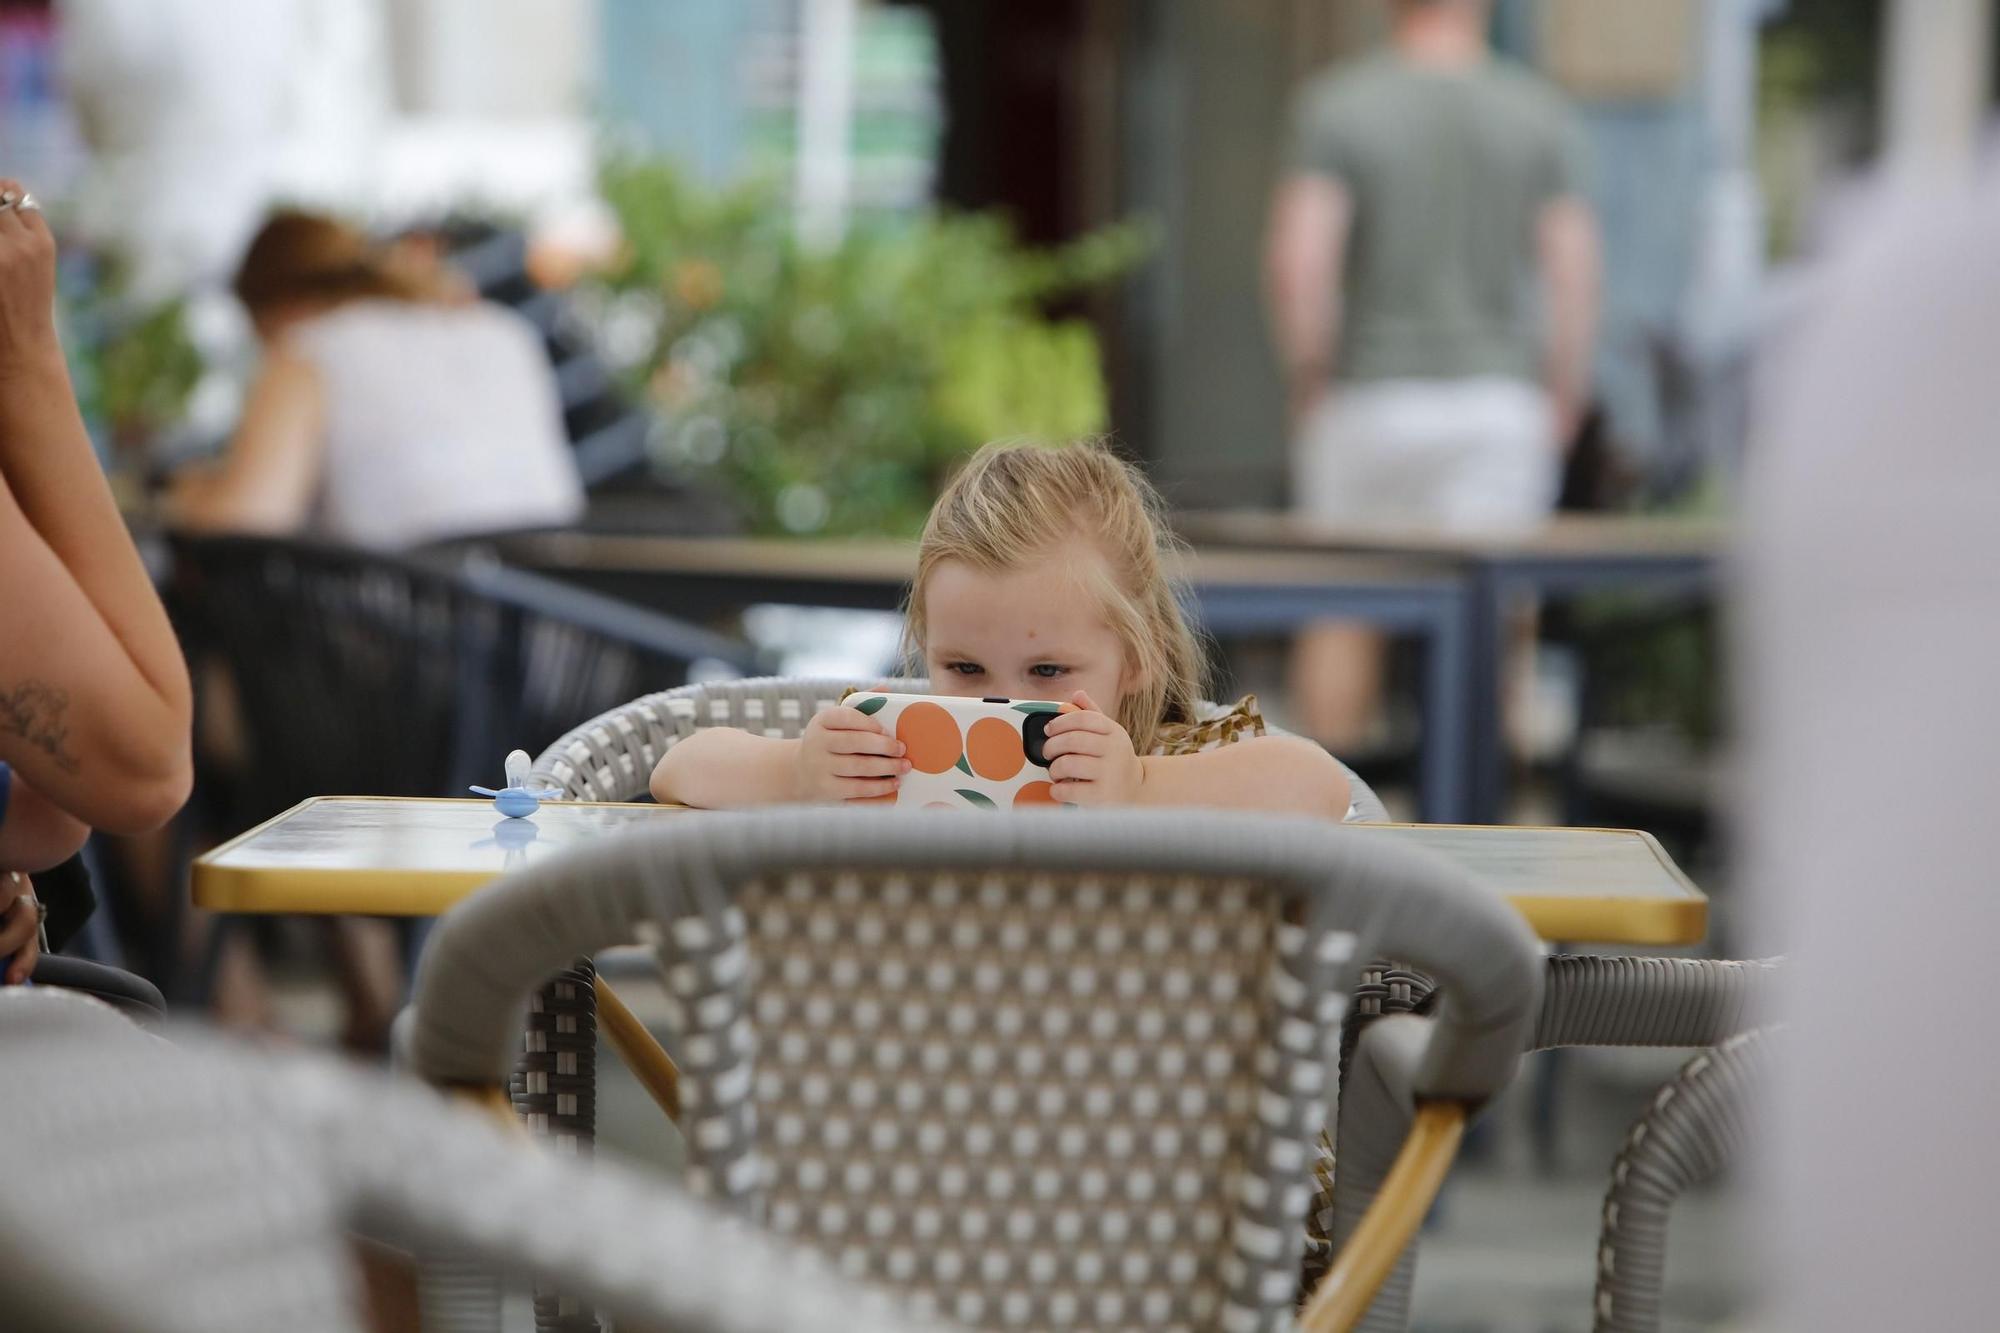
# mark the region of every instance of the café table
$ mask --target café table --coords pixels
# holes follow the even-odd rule
[[[1315,554],[1386,560],[1460,582],[1465,696],[1456,715],[1464,721],[1461,819],[1484,824],[1502,819],[1506,801],[1506,767],[1502,722],[1502,686],[1511,611],[1521,605],[1597,592],[1624,590],[1658,593],[1713,592],[1729,548],[1729,525],[1713,518],[1664,515],[1560,514],[1531,529],[1455,533],[1424,528],[1332,525],[1288,513],[1262,510],[1189,511],[1176,516],[1176,530],[1203,549],[1294,555]]]
[[[209,911],[257,914],[436,915],[507,871],[626,829],[689,814],[680,806],[546,802],[531,820],[505,820],[485,800],[328,796],[313,798],[198,857],[193,866],[193,901]],[[1670,946],[1700,943],[1707,930],[1707,900],[1649,834],[1631,830],[1378,824],[1352,824],[1357,835],[1406,840],[1461,864],[1510,900],[1544,940],[1569,944]]]
[[[692,814],[686,808],[639,803],[548,802],[527,821],[500,817],[489,802],[457,799],[328,796],[312,798],[196,858],[191,879],[194,903],[213,912],[435,916],[508,871],[625,830]],[[1555,943],[1653,947],[1699,944],[1707,932],[1707,900],[1649,834],[1629,830],[1352,823],[1358,836],[1402,839],[1459,863],[1509,899],[1543,940]],[[600,976],[593,989],[596,1012],[608,1040],[666,1116],[679,1118],[679,1073],[656,1039]],[[578,1067],[595,1069],[593,1056]]]
[[[1423,727],[1418,782],[1418,813],[1428,822],[1448,822],[1465,818],[1468,723],[1463,710],[1470,695],[1463,580],[1448,569],[1423,569],[1389,558],[1322,553],[1196,550],[1174,571],[1188,581],[1200,627],[1219,638],[1291,633],[1319,619],[1350,619],[1417,638],[1424,651],[1420,690]],[[701,537],[689,538],[557,533],[502,539],[491,547],[505,563],[642,606],[697,618],[768,603],[890,611],[901,610],[917,563],[914,544],[885,540],[791,540]]]

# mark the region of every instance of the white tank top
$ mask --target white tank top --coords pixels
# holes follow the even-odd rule
[[[368,548],[400,548],[472,533],[572,524],[583,512],[583,491],[564,432],[557,388],[536,330],[522,318],[496,305],[441,306],[386,300],[351,302],[296,329],[289,342],[320,375],[326,419],[322,481],[308,533]]]

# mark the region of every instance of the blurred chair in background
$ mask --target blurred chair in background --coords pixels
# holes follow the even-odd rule
[[[506,751],[557,734],[650,684],[686,681],[692,671],[750,670],[754,657],[742,644],[672,619],[477,560],[415,559],[280,539],[179,537],[173,542],[175,612],[192,654],[230,664],[230,730],[217,736],[205,721],[200,802],[211,836],[235,833],[317,794],[463,795],[467,784],[496,777]],[[401,998],[401,976],[386,924],[349,919],[340,926],[350,1003],[349,1041],[378,1049]],[[191,999],[208,991],[217,958],[178,987]]]
[[[1760,1127],[1773,1045],[1780,1039],[1774,1030],[1753,1028],[1696,1057],[1656,1096],[1648,1110],[1633,1126],[1615,1163],[1603,1209],[1593,1313],[1594,1333],[1659,1333],[1663,1311],[1670,1213],[1674,1203],[1686,1190],[1710,1183],[1736,1164]]]
[[[1539,1012],[1522,1050],[1550,1057],[1574,1047],[1727,1047],[1772,1018],[1782,973],[1779,961],[1597,956],[1556,956],[1546,959]],[[1442,997],[1427,976],[1395,963],[1374,962],[1363,970],[1342,1036],[1339,1070],[1338,1171],[1332,1156],[1324,1156],[1312,1234],[1329,1243],[1306,1256],[1308,1286],[1323,1269],[1326,1251],[1354,1226],[1375,1183],[1414,1120],[1411,1099],[1400,1077],[1358,1062],[1377,1023],[1403,1015],[1432,1013]],[[1722,1061],[1724,1068],[1694,1080],[1726,1101],[1662,1110],[1705,1065],[1698,1056],[1683,1079],[1669,1084],[1654,1099],[1661,1126],[1680,1136],[1676,1142],[1708,1150],[1718,1147],[1711,1135],[1730,1136],[1754,1081],[1739,1070],[1747,1055]],[[1420,1245],[1413,1240],[1371,1307],[1365,1327],[1373,1333],[1400,1333],[1410,1327],[1410,1303]],[[1657,1307],[1658,1281],[1648,1285],[1638,1272],[1650,1265],[1657,1280],[1665,1234],[1639,1221],[1627,1234],[1630,1270],[1616,1285],[1635,1310]],[[1640,1203],[1650,1202],[1662,1223],[1672,1193],[1640,1185]],[[1626,1188],[1629,1167],[1623,1159],[1611,1165],[1614,1196]],[[1640,1128],[1627,1155],[1651,1164],[1658,1158],[1635,1148],[1648,1130]],[[1681,1157],[1674,1165],[1692,1168],[1692,1160]]]

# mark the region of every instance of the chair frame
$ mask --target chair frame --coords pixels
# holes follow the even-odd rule
[[[408,1055],[419,1074],[447,1084],[497,1086],[509,1067],[519,1003],[561,961],[631,940],[647,921],[673,976],[693,970],[675,965],[677,940],[696,939],[709,952],[744,929],[735,888],[800,870],[967,872],[1136,873],[1267,884],[1294,907],[1279,935],[1296,941],[1282,965],[1294,970],[1273,994],[1290,995],[1285,1042],[1259,1069],[1269,1097],[1286,1112],[1260,1127],[1258,1206],[1240,1222],[1256,1234],[1303,1238],[1307,1145],[1323,1122],[1343,996],[1338,981],[1352,960],[1385,947],[1442,969],[1450,999],[1415,1039],[1410,1073],[1430,1131],[1410,1150],[1417,1178],[1439,1179],[1457,1138],[1448,1126],[1507,1082],[1540,1005],[1539,949],[1520,916],[1457,869],[1408,848],[1344,834],[1320,821],[1193,812],[1071,812],[998,818],[941,814],[920,821],[826,809],[698,815],[544,863],[488,887],[442,919],[420,974]],[[756,1179],[749,1131],[737,1109],[717,1110],[718,1088],[748,1077],[734,1044],[703,1021],[698,1065],[680,1089],[702,1106],[690,1138],[722,1154],[700,1178],[727,1195]],[[1250,1327],[1290,1327],[1298,1254],[1246,1256],[1230,1295]],[[1356,1272],[1347,1287],[1365,1302],[1381,1273]],[[1412,1213],[1411,1200],[1398,1199],[1371,1231]],[[729,1032],[740,996],[709,1014]],[[1403,1248],[1398,1238],[1373,1248],[1391,1258]],[[1272,1266],[1286,1270],[1284,1291],[1272,1285]],[[1336,926],[1357,923],[1364,948],[1353,934]],[[1341,1326],[1322,1317],[1311,1328]]]
[[[1743,961],[1682,958],[1558,955],[1547,958],[1542,1006],[1524,1051],[1543,1052],[1582,1046],[1701,1047],[1727,1043],[1767,1020],[1783,970],[1781,958]],[[1340,1059],[1339,1163],[1334,1176],[1335,1220],[1331,1232],[1336,1244],[1355,1227],[1378,1193],[1386,1190],[1387,1155],[1416,1121],[1411,1097],[1374,1095],[1372,1085],[1351,1097],[1350,1086],[1379,1084],[1382,1076],[1370,1061],[1360,1078],[1352,1077],[1375,1026],[1429,1011],[1440,996],[1431,979],[1416,970],[1377,962],[1366,968],[1356,989]],[[1371,1333],[1399,1333],[1409,1327],[1411,1294],[1418,1252],[1415,1234],[1376,1296],[1361,1327]],[[1634,1288],[1620,1293],[1628,1307],[1637,1299]]]
[[[1655,1097],[1646,1112],[1635,1122],[1614,1162],[1603,1207],[1593,1308],[1594,1333],[1657,1333],[1662,1321],[1669,1215],[1673,1204],[1685,1190],[1712,1181],[1736,1158],[1753,1135],[1753,1101],[1768,1079],[1776,1030],[1765,1028],[1744,1031],[1693,1058]]]

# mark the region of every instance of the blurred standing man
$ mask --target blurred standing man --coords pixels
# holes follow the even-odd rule
[[[1297,98],[1287,172],[1275,195],[1267,252],[1268,297],[1292,410],[1294,504],[1308,518],[1351,526],[1414,526],[1488,530],[1532,526],[1554,507],[1564,450],[1586,405],[1601,268],[1596,224],[1582,193],[1582,133],[1559,93],[1526,70],[1495,56],[1487,42],[1491,0],[1392,0],[1394,25],[1388,48],[1314,79]],[[1380,688],[1383,640],[1366,627],[1331,622],[1306,631],[1293,653],[1293,697],[1305,731],[1335,748],[1353,746],[1373,720]]]

